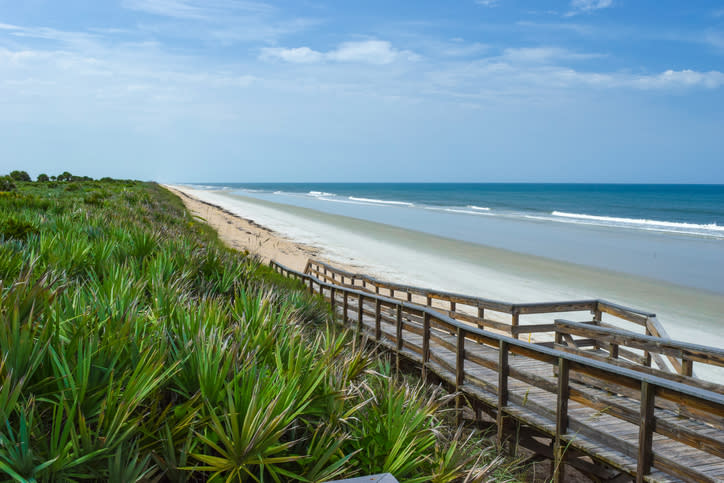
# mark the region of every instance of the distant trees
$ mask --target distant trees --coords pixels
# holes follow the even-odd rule
[[[57,181],[71,181],[73,177],[73,176],[70,172],[66,171],[57,176]]]
[[[16,170],[10,173],[10,178],[12,178],[12,180],[20,182],[24,182],[24,181],[28,182],[32,181],[30,176],[29,175],[26,171],[22,171]]]
[[[26,171],[20,170],[14,170],[8,175],[4,175],[0,176],[0,191],[9,191],[15,189],[17,182],[32,182],[32,179]],[[45,183],[66,182],[94,181],[92,177],[86,176],[77,176],[72,174],[68,171],[65,171],[58,175],[54,175],[50,176],[44,173],[39,174],[37,177],[37,182]],[[103,180],[110,181],[115,181],[110,178],[103,178]]]

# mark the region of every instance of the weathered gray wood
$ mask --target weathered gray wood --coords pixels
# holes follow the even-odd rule
[[[348,315],[348,292],[345,291],[343,294],[343,318],[342,320],[345,325],[347,323]]]
[[[650,352],[663,354],[677,358],[724,367],[724,350],[705,346],[647,335],[642,335],[619,329],[594,326],[558,319],[555,322],[555,330],[568,334],[589,337],[612,344],[616,344]]]
[[[569,377],[569,364],[566,359],[560,358],[558,362],[558,381],[556,407],[556,425],[554,445],[554,461],[553,478],[556,483],[564,481],[564,475],[565,471],[564,458],[565,447],[563,437],[568,431],[568,423]]]
[[[642,381],[641,386],[641,402],[639,432],[639,448],[636,478],[637,483],[643,483],[644,477],[650,473],[653,458],[652,441],[654,422],[654,404],[655,394],[654,387],[646,381]]]
[[[422,358],[423,356],[422,365],[422,378],[424,382],[427,382],[427,361],[429,360],[430,346],[430,321],[431,315],[426,312],[423,317],[423,328],[422,335],[423,339],[422,344]]]
[[[379,341],[381,338],[381,303],[380,299],[376,299],[375,304],[375,340]]]
[[[504,441],[504,415],[505,409],[508,403],[508,378],[509,372],[508,355],[509,343],[501,339],[499,347],[498,378],[498,402],[496,423],[497,425],[497,440],[498,446],[502,448]]]
[[[456,392],[458,393],[456,396],[456,420],[458,425],[462,424],[462,414],[463,396],[460,392],[460,388],[464,385],[465,381],[465,335],[464,330],[460,327],[458,327],[456,337],[457,341],[456,350]]]
[[[680,408],[681,418],[661,416],[672,412],[654,413],[652,408],[648,431],[666,451],[674,451],[671,442],[679,441],[691,448],[664,455],[651,451],[649,464],[650,478],[657,480],[665,476],[662,472],[687,480],[714,481],[712,475],[724,475],[723,443],[717,422],[724,422],[724,396],[712,391],[684,384],[670,378],[687,378],[679,374],[671,374],[669,379],[656,376],[654,368],[645,368],[647,372],[613,364],[634,364],[620,359],[612,359],[608,362],[514,339],[466,325],[429,308],[399,300],[363,292],[357,289],[328,283],[310,275],[300,274],[280,265],[281,273],[318,285],[320,294],[329,291],[331,304],[335,302],[339,290],[347,301],[350,295],[358,302],[358,313],[365,313],[364,306],[379,306],[380,320],[385,324],[380,344],[423,364],[423,372],[433,371],[444,381],[459,388],[466,394],[474,394],[473,405],[487,404],[496,409],[499,431],[506,431],[505,419],[509,417],[560,439],[559,448],[564,443],[635,476],[639,449],[642,435],[640,430],[632,435],[625,425],[638,424],[637,412],[631,408],[633,391],[638,389],[642,401],[651,396],[651,406],[665,403]],[[563,411],[555,395],[552,400],[550,390],[561,392],[550,372],[541,369],[567,366],[569,399],[575,402],[575,408]],[[588,392],[608,384],[620,388],[618,397],[597,389],[595,394]],[[565,412],[569,414],[570,437],[560,430]],[[361,320],[363,330],[375,329],[372,316]],[[575,381],[574,376],[591,380],[583,385]],[[643,383],[650,386],[650,396],[644,396]],[[618,342],[600,344],[610,351]],[[483,343],[465,346],[466,340]],[[599,416],[606,426],[597,427]],[[599,414],[581,412],[584,407]],[[597,437],[598,442],[591,446],[591,437]],[[639,418],[644,407],[643,402],[639,407]],[[705,421],[712,426],[702,425],[696,421]],[[458,380],[462,364],[462,381]],[[491,345],[499,349],[491,353]],[[639,458],[639,465],[647,463]]]

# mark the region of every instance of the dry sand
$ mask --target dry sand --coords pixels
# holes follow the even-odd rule
[[[247,251],[260,257],[263,262],[267,263],[272,259],[288,267],[298,271],[303,271],[309,258],[329,262],[318,248],[291,240],[276,232],[249,220],[236,215],[216,205],[199,200],[172,186],[164,185],[164,187],[179,197],[190,212],[204,221],[217,232],[221,241],[228,246],[239,251]],[[334,265],[354,272],[354,267],[342,265],[335,263]]]

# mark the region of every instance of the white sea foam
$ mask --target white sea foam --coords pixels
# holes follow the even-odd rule
[[[485,212],[477,211],[473,211],[464,209],[450,208],[444,208],[440,210],[443,211],[452,213],[456,213],[474,215],[478,216],[485,215],[490,215],[489,213]]]
[[[337,196],[333,193],[332,193],[321,191],[311,191],[307,193],[309,194],[308,195],[315,197],[320,197]]]
[[[405,206],[412,207],[415,205],[412,203],[406,202],[385,200],[373,199],[357,197],[349,196],[348,199],[354,201],[377,204],[390,205]]]
[[[645,219],[638,219],[618,217],[599,216],[593,215],[554,211],[550,214],[557,217],[567,218],[577,220],[582,220],[605,223],[609,223],[663,229],[672,229],[672,231],[677,231],[697,233],[700,232],[717,232],[724,235],[724,226],[720,226],[715,224],[698,224]]]
[[[467,207],[473,210],[480,211],[490,211],[490,208],[486,207],[481,207],[473,205],[468,205]]]

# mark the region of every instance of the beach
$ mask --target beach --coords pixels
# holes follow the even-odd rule
[[[724,346],[724,329],[719,315],[724,312],[724,298],[720,294],[623,273],[438,236],[385,224],[257,199],[227,190],[196,189],[185,186],[169,187],[179,192],[188,208],[218,230],[221,238],[228,246],[257,253],[265,262],[271,259],[301,271],[310,257],[331,263],[345,269],[367,274],[385,280],[516,303],[574,300],[597,298],[655,313],[671,338],[718,347]],[[713,369],[710,376],[718,380],[723,376]],[[701,377],[708,377],[708,367]]]

